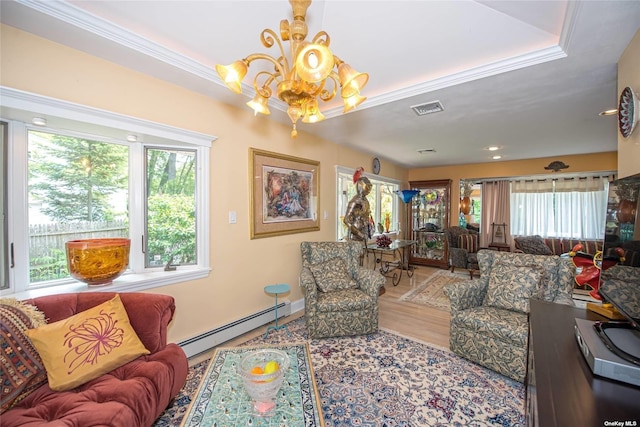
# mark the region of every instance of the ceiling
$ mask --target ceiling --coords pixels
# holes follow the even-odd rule
[[[617,106],[617,60],[640,27],[640,1],[417,1],[360,1],[314,0],[307,13],[308,39],[322,29],[330,35],[332,52],[370,78],[362,94],[368,98],[356,111],[344,115],[338,100],[319,105],[327,119],[319,124],[298,124],[298,143],[305,143],[304,131],[410,168],[496,161],[491,158],[497,153],[503,157],[499,161],[613,151],[617,149],[617,116],[600,117],[597,113]],[[218,63],[227,64],[255,52],[274,53],[262,47],[258,36],[267,27],[279,33],[279,21],[292,18],[288,0],[230,1],[179,1],[157,0],[129,1],[69,1],[1,0],[0,17],[4,23],[196,91],[242,109],[253,96],[254,63],[245,79],[242,96],[234,94],[222,85],[213,67]],[[283,103],[270,101],[271,116],[260,116],[254,120],[277,120],[290,125]],[[420,117],[409,107],[438,100],[445,110]],[[496,153],[487,151],[489,146],[501,147]]]

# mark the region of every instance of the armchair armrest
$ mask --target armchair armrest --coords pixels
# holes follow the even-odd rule
[[[461,282],[451,283],[444,286],[444,293],[450,298],[451,312],[464,310],[469,308],[481,306],[488,286],[488,280],[481,278],[478,280],[469,280]]]
[[[308,310],[313,307],[315,307],[317,300],[317,294],[318,292],[316,283],[314,278],[310,269],[306,267],[303,267],[300,274],[300,285],[303,291],[304,296],[305,300],[305,309]]]
[[[368,295],[377,299],[380,291],[381,286],[383,286],[386,280],[384,276],[377,271],[373,270],[364,267],[360,267],[355,270],[356,275],[355,279],[361,289]]]

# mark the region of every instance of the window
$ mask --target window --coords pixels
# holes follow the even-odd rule
[[[146,267],[158,266],[168,263],[172,265],[192,265],[196,263],[196,244],[197,238],[196,223],[195,184],[196,155],[194,151],[157,149],[148,148],[146,157],[147,161],[146,174],[146,205],[147,209],[145,241]]]
[[[376,225],[376,230],[385,229],[386,218],[389,217],[389,232],[399,231],[399,223],[400,219],[399,214],[398,197],[393,192],[399,190],[400,186],[398,181],[377,176],[374,177],[367,175],[372,184],[373,188],[367,198],[371,207],[371,215],[373,220]],[[356,194],[356,190],[353,179],[354,170],[340,167],[337,167],[337,193],[338,197],[337,202],[337,240],[342,240],[346,238],[347,233],[347,229],[343,222],[348,202]]]
[[[543,237],[557,237],[577,239],[601,239],[604,233],[608,188],[608,177],[584,177],[580,178],[513,181],[511,184],[511,235],[539,235]]]
[[[134,291],[204,277],[209,273],[208,220],[208,154],[212,137],[88,108],[75,106],[69,110],[60,109],[64,102],[56,101],[56,112],[63,116],[47,117],[47,126],[34,126],[7,116],[3,146],[10,154],[3,159],[9,185],[3,186],[10,208],[4,218],[7,247],[3,245],[2,272],[7,278],[3,283],[3,293],[28,293],[35,289],[43,289],[37,295],[46,294],[49,288],[65,286],[75,291],[86,289],[85,285],[70,278],[67,268],[65,242],[73,239],[103,237],[130,237],[131,245],[128,271],[108,287],[113,291]],[[94,118],[96,123],[76,120],[78,107],[83,110],[82,118]],[[24,114],[8,108],[2,114],[24,118]],[[47,99],[35,106],[47,110]],[[173,271],[164,271],[168,263],[178,267]],[[6,255],[10,249],[12,265]]]

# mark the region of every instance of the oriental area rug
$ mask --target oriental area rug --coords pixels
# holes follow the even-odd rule
[[[434,273],[423,282],[410,291],[400,297],[399,300],[433,307],[441,310],[450,311],[450,302],[448,297],[444,294],[443,289],[446,284],[470,280],[467,272],[463,275],[452,273],[447,270],[441,270]]]
[[[272,332],[264,340],[262,336],[249,341],[243,345],[278,345],[296,342],[308,342],[309,349],[326,427],[364,426],[369,427],[398,426],[410,427],[433,426],[524,426],[524,388],[522,384],[461,358],[447,350],[401,336],[391,331],[382,330],[374,334],[360,336],[308,340],[303,317],[288,323],[290,335],[284,329]],[[166,410],[154,425],[160,427],[179,425],[209,363],[205,361],[192,367],[189,372],[187,383],[171,407]]]

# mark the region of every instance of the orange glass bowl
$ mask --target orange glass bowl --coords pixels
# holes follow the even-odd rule
[[[98,286],[110,284],[116,278],[122,274],[127,268],[129,261],[130,243],[130,239],[126,238],[95,238],[91,239],[85,239],[73,240],[65,242],[68,267],[71,276],[76,280],[87,283],[90,286]]]

